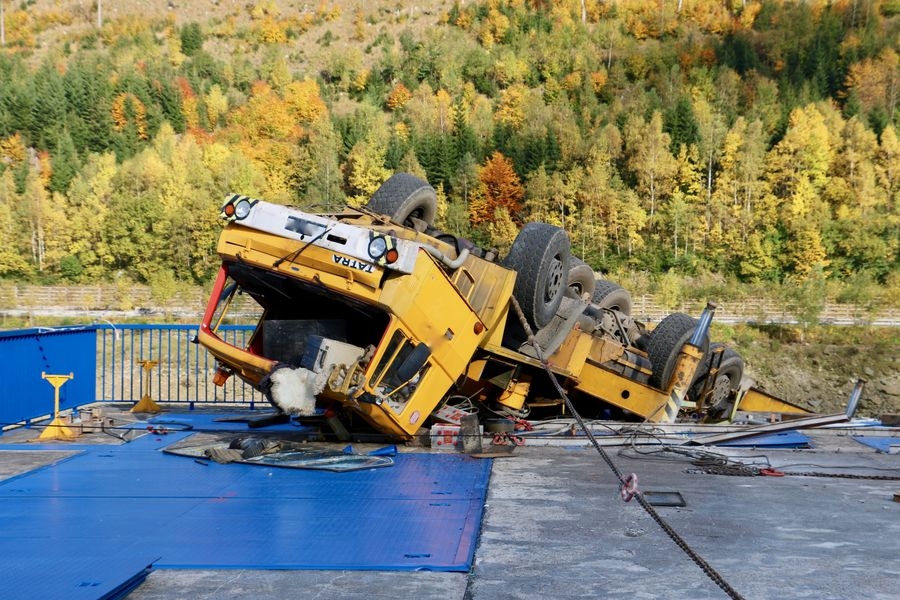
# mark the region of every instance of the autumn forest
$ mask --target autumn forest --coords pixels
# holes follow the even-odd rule
[[[402,170],[423,176],[438,190],[440,227],[505,250],[525,221],[546,221],[567,229],[574,253],[611,277],[710,276],[731,285],[824,286],[839,290],[875,289],[879,298],[900,296],[900,0],[775,1],[505,0],[402,2],[207,2],[214,10],[188,12],[161,1],[159,10],[113,12],[97,2],[0,1],[0,279],[52,284],[106,281],[206,283],[215,272],[219,206],[229,191],[324,211],[364,202],[390,174]]]

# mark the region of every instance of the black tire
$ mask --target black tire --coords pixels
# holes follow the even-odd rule
[[[567,289],[565,276],[568,272],[570,243],[565,231],[557,227],[544,223],[527,223],[517,236],[508,255],[503,261],[503,265],[517,272],[514,290],[514,296],[521,306],[527,320],[534,326],[539,329],[548,324],[554,316]]]
[[[411,228],[415,228],[414,218],[424,222],[429,228],[433,225],[437,210],[437,200],[436,193],[433,187],[425,181],[413,175],[406,173],[397,173],[386,180],[375,192],[366,204],[366,208],[374,212],[385,215],[395,222]]]
[[[632,309],[632,299],[629,292],[614,282],[607,280],[598,280],[595,285],[595,289],[592,296],[592,303],[601,308],[616,310],[626,315],[631,315]]]
[[[719,412],[726,408],[728,401],[740,386],[744,369],[744,363],[740,355],[731,348],[725,347],[722,351],[721,361],[705,405],[709,412]],[[711,366],[716,349],[725,345],[718,343],[713,343],[710,347],[701,366],[702,371],[690,390],[690,400],[698,401],[708,379]]]
[[[680,350],[691,338],[698,324],[697,320],[683,313],[672,313],[663,319],[651,333],[647,346],[647,352],[652,368],[652,373],[649,379],[650,385],[659,389],[665,389],[674,371]],[[700,346],[705,354],[709,346],[708,336],[704,336]],[[699,368],[690,383],[692,384],[699,374]]]
[[[594,272],[592,268],[577,257],[570,256],[567,280],[567,287],[566,296],[577,299],[580,299],[584,294],[593,295],[596,284],[596,280]]]

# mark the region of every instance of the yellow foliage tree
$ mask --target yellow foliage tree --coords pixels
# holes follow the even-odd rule
[[[491,247],[498,249],[501,256],[508,254],[518,233],[519,228],[513,220],[508,210],[504,207],[500,207],[495,210],[493,217],[488,224],[488,236]]]
[[[367,87],[371,73],[371,69],[364,67],[358,70],[350,83],[352,89],[357,92],[363,92]]]
[[[287,27],[286,23],[270,15],[266,15],[257,23],[253,26],[253,31],[258,41],[264,44],[282,44],[287,42]]]
[[[139,139],[146,140],[148,137],[146,115],[146,109],[143,103],[133,94],[129,92],[124,92],[115,97],[112,103],[111,109],[114,128],[117,131],[122,131],[130,121],[134,124]]]
[[[366,138],[357,143],[351,150],[347,158],[348,182],[351,188],[350,204],[357,206],[364,204],[378,188],[391,174],[384,166],[387,147],[376,131],[372,130]]]
[[[851,65],[846,80],[847,88],[855,91],[863,108],[868,111],[876,107],[883,107],[887,112],[892,112],[897,103],[900,92],[900,55],[892,48],[888,47],[880,53],[878,57],[874,59],[868,58],[858,63]]]
[[[390,92],[387,98],[386,105],[391,111],[396,111],[403,107],[412,97],[412,95],[408,88],[401,82],[398,82]]]
[[[176,84],[180,90],[182,101],[182,110],[188,130],[195,130],[199,128],[199,117],[198,110],[199,104],[196,96],[189,82],[183,77],[177,77]]]
[[[519,216],[521,211],[521,202],[525,195],[525,189],[514,169],[512,162],[499,151],[495,151],[486,161],[480,169],[478,174],[481,190],[480,197],[477,202],[473,201],[470,206],[470,222],[476,226],[485,224],[491,220],[498,208],[505,208],[511,216]]]
[[[337,3],[333,4],[325,0],[320,0],[320,1],[316,9],[316,16],[323,21],[335,21],[341,14],[341,8]]]
[[[601,69],[590,74],[591,85],[595,94],[598,94],[602,91],[608,80],[608,74],[605,68],[601,68]]]
[[[260,138],[281,139],[297,139],[299,133],[291,108],[267,83],[257,81],[251,88],[251,96],[247,103],[231,113],[230,120],[241,127],[245,138],[252,141]]]
[[[211,126],[218,124],[220,118],[227,114],[228,108],[228,99],[221,89],[218,84],[214,84],[209,91],[204,97],[204,103],[206,110],[208,120]]]
[[[438,121],[436,124],[437,129],[444,134],[452,125],[454,118],[455,109],[453,105],[453,100],[447,91],[443,89],[439,89],[434,96],[434,100]]]
[[[515,85],[506,89],[501,92],[500,102],[494,115],[494,119],[496,123],[509,126],[513,128],[517,128],[521,127],[525,119],[524,105],[527,88],[522,85]]]
[[[649,209],[649,218],[653,220],[658,203],[670,192],[672,180],[676,172],[677,166],[676,160],[669,151],[670,135],[663,131],[662,114],[655,110],[649,122],[645,122],[640,116],[632,115],[626,123],[625,134],[629,168],[635,173],[638,183],[638,190],[646,196]]]
[[[284,92],[284,99],[293,115],[299,123],[310,124],[328,116],[328,109],[321,97],[318,83],[312,79],[305,79],[301,81],[294,81],[287,85]]]
[[[27,153],[26,148],[20,134],[18,132],[7,138],[0,140],[0,162],[13,166],[17,166],[26,159]]]

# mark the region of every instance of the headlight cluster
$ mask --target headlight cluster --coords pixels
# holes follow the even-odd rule
[[[369,241],[368,250],[369,255],[373,260],[382,264],[390,264],[396,262],[399,257],[399,252],[395,246],[393,238],[382,236],[375,236]]]
[[[248,197],[232,196],[222,208],[222,217],[227,220],[231,221],[236,220],[241,220],[247,217],[256,201],[252,200]]]

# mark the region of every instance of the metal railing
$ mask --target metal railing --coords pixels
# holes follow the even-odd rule
[[[64,411],[99,402],[137,402],[148,394],[156,403],[205,404],[235,404],[266,407],[267,403],[262,394],[236,377],[231,377],[222,387],[212,384],[216,366],[214,358],[194,340],[198,332],[197,325],[116,325],[110,324],[100,325],[26,329],[0,332],[0,361],[7,370],[0,379],[0,436],[4,429],[30,425],[32,420],[45,418],[54,411],[54,395],[42,374],[72,375],[72,380],[60,389],[60,410]],[[253,330],[252,326],[230,325],[219,328],[219,333],[223,340],[244,348]]]
[[[105,325],[97,327],[97,401],[131,402],[139,400],[146,392],[157,402],[196,403],[237,403],[254,405],[265,400],[261,394],[236,377],[232,377],[221,387],[214,385],[215,360],[205,349],[194,342],[198,332],[197,325]],[[234,325],[221,327],[219,332],[225,341],[241,347],[245,347],[254,327],[250,326]],[[145,361],[156,361],[152,366]]]

